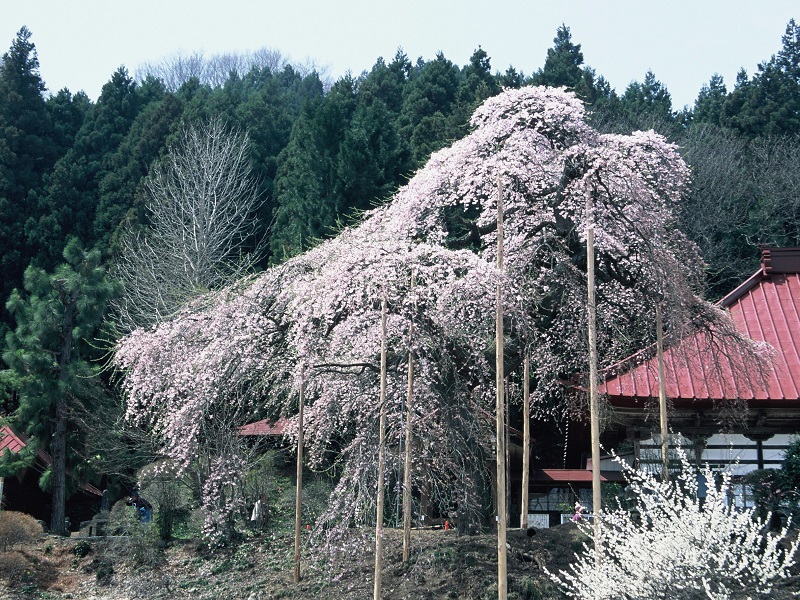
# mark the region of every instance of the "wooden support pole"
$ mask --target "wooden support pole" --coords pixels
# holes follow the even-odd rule
[[[507,600],[507,585],[506,504],[505,440],[504,395],[504,343],[503,326],[502,283],[498,280],[496,292],[496,468],[497,472],[496,491],[497,496],[498,558],[498,600]],[[503,197],[501,176],[498,174],[497,188],[498,192],[497,205],[497,269],[500,274],[503,269]]]
[[[597,550],[595,559],[600,562],[601,532],[600,520],[602,504],[600,481],[599,405],[597,386],[597,362],[598,364],[596,333],[595,267],[594,262],[594,210],[591,190],[586,191],[586,233],[587,255],[587,311],[589,354],[590,421],[591,435],[592,477],[594,538],[594,546]]]
[[[528,521],[530,454],[530,417],[529,378],[530,358],[526,353],[524,360],[523,375],[523,455],[522,478],[520,528],[527,529],[528,525]]]
[[[301,522],[302,506],[302,478],[304,422],[304,396],[305,372],[304,367],[301,370],[301,379],[299,389],[298,435],[297,444],[296,487],[295,541],[294,554],[294,584],[299,583],[300,579]]]
[[[663,326],[660,306],[656,304],[657,338],[657,354],[659,386],[659,406],[661,437],[662,471],[662,475],[663,481],[668,481],[669,477],[669,444],[668,423],[666,389],[663,348]]]
[[[379,450],[376,513],[375,571],[374,576],[374,600],[379,600],[381,596],[381,582],[383,538],[384,484],[385,456],[386,403],[387,345],[387,326],[386,322],[387,304],[386,296],[384,295],[381,306],[381,363],[380,386]]]
[[[411,468],[413,433],[412,429],[413,421],[413,346],[414,324],[412,316],[409,326],[409,338],[407,384],[405,446],[403,492],[403,545],[402,562],[408,562],[410,555],[411,529]],[[411,288],[414,289],[415,279],[412,274]]]

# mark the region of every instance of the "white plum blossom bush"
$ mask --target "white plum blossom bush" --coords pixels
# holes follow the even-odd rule
[[[768,597],[777,579],[788,576],[793,566],[800,541],[796,535],[789,537],[789,526],[774,534],[769,531],[769,516],[763,520],[756,515],[755,508],[739,509],[732,503],[731,476],[729,472],[714,473],[707,466],[699,471],[707,484],[705,500],[698,495],[698,471],[688,461],[684,452],[678,449],[682,469],[675,477],[665,482],[658,479],[655,474],[638,471],[621,461],[629,483],[628,491],[636,506],[603,513],[601,517],[601,542],[597,547],[587,545],[568,570],[549,575],[571,597],[595,600],[672,599],[708,598],[713,599]],[[588,534],[593,534],[593,525],[578,521],[578,526]]]
[[[563,415],[563,380],[586,370],[584,239],[586,194],[593,196],[596,227],[598,319],[603,356],[610,362],[628,354],[651,330],[653,298],[671,307],[664,315],[677,322],[707,306],[692,293],[703,269],[695,246],[676,230],[674,213],[690,175],[676,148],[654,132],[603,136],[586,124],[583,103],[565,90],[531,87],[504,92],[486,101],[474,114],[470,135],[436,154],[387,204],[368,213],[361,224],[251,279],[193,302],[171,319],[149,329],[138,329],[118,342],[114,360],[121,374],[129,419],[151,427],[163,440],[166,454],[185,466],[209,446],[209,423],[231,428],[265,416],[296,418],[300,375],[305,372],[307,459],[312,468],[331,469],[339,476],[326,519],[341,526],[373,520],[377,477],[380,328],[381,298],[388,301],[387,439],[390,448],[398,448],[404,435],[407,356],[415,355],[413,484],[444,504],[475,511],[485,504],[487,461],[493,454],[495,288],[502,281],[506,320],[506,351],[511,368],[525,350],[531,354],[534,410],[540,415]],[[209,478],[208,499],[214,507],[236,506],[235,497],[216,498],[236,469],[232,455],[211,452],[217,473]],[[497,178],[504,184],[505,270],[499,274],[495,265]]]

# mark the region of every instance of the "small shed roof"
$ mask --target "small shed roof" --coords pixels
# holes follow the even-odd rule
[[[762,250],[762,267],[718,303],[722,307],[728,309],[738,329],[754,340],[768,343],[774,350],[772,368],[756,372],[736,359],[737,353],[734,348],[726,348],[724,342],[712,341],[705,332],[692,335],[664,350],[666,395],[673,400],[714,400],[741,399],[758,402],[760,406],[779,406],[791,401],[800,401],[800,248],[766,249]],[[608,395],[613,403],[624,403],[626,399],[658,397],[657,359],[634,355],[608,370],[611,374],[600,387],[600,392]]]
[[[281,436],[288,432],[290,423],[287,419],[282,418],[275,421],[271,421],[266,419],[244,425],[239,430],[240,435],[247,436]]]

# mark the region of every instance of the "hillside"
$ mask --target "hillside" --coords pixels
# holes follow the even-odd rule
[[[373,582],[373,543],[370,532],[365,532],[365,544],[350,544],[364,551],[343,550],[326,561],[304,557],[302,582],[296,586],[292,583],[293,540],[290,535],[274,535],[249,539],[227,549],[210,552],[191,542],[176,542],[163,549],[144,544],[142,538],[63,538],[45,536],[31,544],[0,556],[0,575],[4,585],[0,599],[35,598],[78,598],[86,600],[141,598],[247,599],[310,598],[333,600],[371,598]],[[386,565],[383,572],[383,598],[388,600],[457,598],[466,599],[496,599],[496,539],[493,535],[460,536],[454,531],[413,531],[413,553],[408,568],[401,565],[401,536],[398,530],[388,530],[385,546]],[[580,546],[582,535],[573,523],[540,531],[532,538],[517,530],[509,532],[509,599],[563,598],[550,582],[542,568],[555,571],[566,568]],[[791,598],[800,590],[800,578],[794,577],[772,592],[770,598]]]

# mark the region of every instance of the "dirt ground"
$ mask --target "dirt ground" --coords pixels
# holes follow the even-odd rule
[[[193,542],[177,542],[161,548],[149,541],[120,538],[62,538],[44,535],[34,543],[0,554],[0,600],[32,598],[97,600],[102,599],[171,599],[175,598],[268,600],[277,598],[352,599],[373,598],[374,540],[365,532],[365,543],[347,545],[357,550],[340,550],[325,560],[313,556],[308,545],[303,549],[302,582],[293,584],[293,540],[291,535],[272,535],[250,539],[212,552]],[[413,531],[411,561],[403,565],[401,532],[387,529],[384,547],[385,564],[382,574],[382,597],[388,600],[411,599],[496,599],[496,537],[492,535],[460,536],[454,531]],[[521,531],[509,531],[508,586],[510,600],[562,598],[542,569],[557,571],[568,567],[584,536],[572,523],[539,531],[531,538]],[[795,578],[787,581],[771,598],[790,598],[800,587],[800,582]]]

